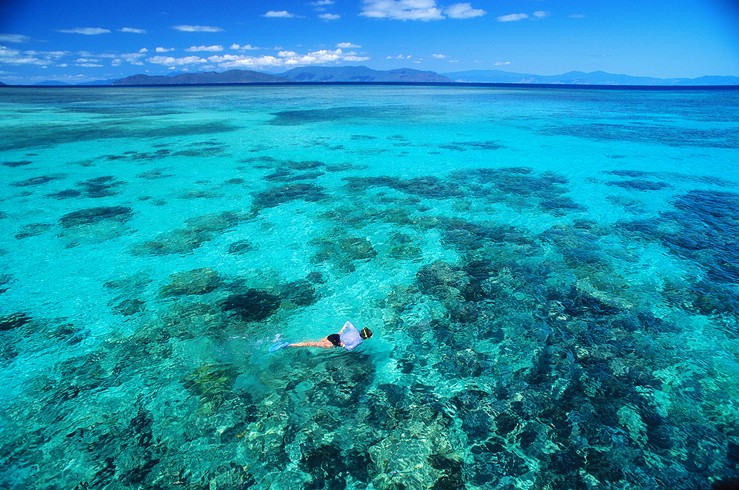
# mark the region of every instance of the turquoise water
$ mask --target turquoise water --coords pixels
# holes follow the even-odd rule
[[[739,90],[624,90],[379,86],[251,86],[237,87],[1,89],[3,136],[0,140],[0,372],[4,384],[0,405],[0,488],[236,488],[311,489],[604,488],[704,488],[739,475]],[[316,339],[337,331],[347,319],[376,333],[356,351],[292,349],[268,353],[274,341]]]

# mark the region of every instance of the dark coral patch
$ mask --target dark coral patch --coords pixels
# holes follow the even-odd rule
[[[115,188],[116,188],[124,184],[124,182],[118,180],[112,176],[100,176],[102,177],[93,178],[79,183],[78,185],[86,196],[92,198],[97,198],[111,196],[116,194]]]
[[[288,202],[299,200],[310,202],[316,202],[324,200],[328,197],[323,188],[319,186],[311,184],[297,183],[299,184],[290,184],[284,185],[253,194],[254,198],[253,205],[256,210],[275,207]]]
[[[38,236],[49,230],[53,226],[46,223],[32,223],[24,226],[15,236],[16,239],[23,239]]]
[[[342,272],[351,272],[355,270],[354,261],[369,260],[377,256],[377,252],[370,241],[365,238],[350,236],[340,230],[336,230],[332,234],[312,240],[310,243],[318,247],[318,249],[311,259],[315,263],[328,262]]]
[[[323,172],[295,172],[288,169],[281,168],[270,174],[265,176],[265,180],[275,182],[284,182],[282,183],[294,182],[304,180],[313,180],[323,175]]]
[[[660,144],[675,147],[700,147],[723,148],[736,148],[739,144],[736,132],[728,128],[722,128],[698,129],[694,127],[684,127],[650,124],[641,124],[594,123],[590,124],[557,125],[542,132],[547,135],[560,135],[571,136],[599,141],[618,141]]]
[[[739,241],[739,194],[728,192],[705,190],[694,190],[676,198],[674,202],[675,211],[663,212],[657,219],[623,222],[619,225],[622,231],[650,240],[659,241],[676,255],[690,259],[705,267],[710,281],[715,283],[717,288],[739,284],[739,249],[736,245]]]
[[[124,182],[118,180],[112,176],[102,176],[77,183],[76,189],[69,189],[50,194],[49,197],[59,199],[76,198],[80,197],[97,198],[112,196],[117,194],[116,188],[124,184]]]
[[[455,182],[449,182],[434,176],[426,176],[408,179],[403,179],[395,177],[348,177],[344,179],[347,183],[347,187],[353,191],[366,191],[373,188],[380,187],[388,187],[405,193],[422,197],[438,199],[443,199],[462,196],[463,192],[462,188]]]
[[[8,167],[12,168],[24,166],[31,164],[33,162],[29,160],[22,160],[18,161],[6,161],[2,162],[2,165]]]
[[[484,150],[492,151],[504,148],[506,147],[494,141],[473,141],[469,142],[453,142],[439,145],[439,148],[456,151],[466,151],[467,149]]]
[[[219,233],[233,227],[247,217],[239,212],[225,212],[189,218],[186,222],[186,227],[159,234],[155,239],[138,244],[133,247],[132,252],[137,255],[158,255],[181,254],[189,253],[201,246],[202,244],[211,240]]]
[[[193,371],[182,379],[183,386],[190,392],[199,397],[200,401],[200,414],[209,415],[217,411],[227,399],[234,396],[232,388],[239,373],[233,366],[225,364],[207,364],[198,367]]]
[[[78,226],[94,224],[105,221],[114,221],[122,223],[127,221],[132,218],[133,212],[131,208],[123,206],[112,206],[108,207],[99,207],[84,209],[67,214],[61,217],[60,224],[66,228],[70,228]]]
[[[0,274],[0,294],[4,293],[5,292],[9,289],[8,286],[13,280],[12,276],[8,274]]]
[[[216,121],[197,122],[181,124],[146,124],[146,118],[140,118],[138,124],[100,124],[95,127],[95,131],[91,131],[89,124],[50,123],[41,125],[37,124],[31,127],[21,126],[14,128],[4,128],[5,136],[0,142],[0,151],[7,150],[37,147],[46,147],[83,141],[96,141],[115,138],[128,138],[132,139],[186,136],[205,134],[218,134],[239,130],[238,126],[223,122]]]
[[[10,185],[17,187],[26,187],[37,186],[45,184],[63,178],[63,176],[56,175],[52,176],[48,175],[40,176],[34,177],[24,180],[11,183]]]
[[[145,310],[146,303],[142,300],[137,298],[127,298],[129,299],[124,299],[117,303],[113,305],[114,312],[115,311],[123,316],[132,316]]]
[[[68,189],[54,193],[48,194],[48,198],[49,197],[56,199],[73,199],[82,196],[82,191],[75,189]]]
[[[314,160],[300,161],[289,160],[283,163],[293,170],[300,171],[315,170],[325,166],[324,162]]]
[[[5,315],[0,317],[0,331],[6,331],[15,329],[23,326],[31,322],[32,318],[25,313],[21,312],[17,312],[9,315]]]
[[[213,291],[222,284],[222,280],[218,272],[210,268],[200,268],[193,270],[175,273],[170,276],[170,283],[163,287],[159,293],[163,296],[203,295]]]
[[[158,169],[154,169],[138,174],[137,177],[149,180],[153,180],[165,178],[169,178],[174,176],[174,174],[165,173],[167,169],[159,168]]]
[[[242,255],[247,253],[255,249],[254,245],[250,240],[244,239],[231,243],[228,250],[228,253],[234,255]]]
[[[659,190],[671,187],[670,185],[664,182],[658,182],[640,179],[629,179],[631,180],[614,181],[606,182],[606,185],[620,187],[640,191],[648,191]]]
[[[263,320],[271,316],[279,309],[281,301],[280,297],[276,295],[263,290],[253,289],[249,289],[244,292],[231,295],[221,302],[221,306],[223,310],[236,316],[242,320],[250,322]]]
[[[297,306],[308,306],[315,303],[318,299],[318,294],[314,286],[308,279],[290,282],[280,288],[280,294],[282,301],[293,304]]]
[[[616,169],[618,170],[605,171],[606,174],[618,176],[622,177],[639,178],[647,177],[655,174],[652,172],[636,170],[630,170],[624,169],[620,170]]]

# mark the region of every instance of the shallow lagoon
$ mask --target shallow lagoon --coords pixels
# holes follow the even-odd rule
[[[395,488],[710,488],[712,482],[739,477],[739,288],[739,92],[735,90],[625,90],[380,86],[253,86],[235,87],[0,89],[2,202],[0,213],[0,365],[5,385],[0,403],[0,486],[20,488]],[[273,341],[323,337],[349,319],[376,332],[357,352],[290,350],[267,353]]]

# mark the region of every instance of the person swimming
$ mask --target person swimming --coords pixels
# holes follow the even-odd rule
[[[365,327],[359,330],[348,320],[338,333],[332,334],[317,341],[305,341],[294,343],[289,343],[283,347],[314,347],[327,348],[342,347],[347,350],[351,351],[358,346],[364,341],[372,337],[373,333],[369,328]]]

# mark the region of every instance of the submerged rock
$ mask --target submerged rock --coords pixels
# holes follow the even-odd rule
[[[211,414],[217,411],[224,402],[231,394],[235,380],[239,373],[234,366],[223,364],[206,364],[199,367],[182,379],[182,383],[186,389],[200,398],[201,405],[200,410],[202,414],[207,415]]]
[[[221,302],[221,306],[223,310],[231,313],[245,321],[261,321],[271,316],[279,309],[281,300],[279,296],[273,294],[263,290],[254,289],[250,289],[242,293],[237,293],[231,295]]]
[[[308,202],[316,202],[324,200],[328,197],[324,190],[324,188],[316,185],[304,183],[298,183],[284,185],[253,194],[253,206],[256,211],[266,208],[272,208],[291,201],[300,200]]]
[[[136,298],[127,298],[122,300],[113,306],[114,310],[124,316],[131,316],[141,312],[145,310],[146,304],[143,300]]]
[[[14,182],[9,185],[17,187],[26,187],[37,186],[45,184],[49,182],[63,178],[63,176],[55,175],[50,176],[46,175],[47,176],[40,176],[34,177],[21,181]]]
[[[280,295],[283,301],[299,306],[308,306],[315,303],[318,299],[318,295],[313,283],[306,279],[307,280],[300,280],[288,283],[281,287],[281,291]]]
[[[351,272],[355,270],[354,261],[369,260],[377,256],[377,252],[370,241],[366,238],[351,236],[340,230],[333,230],[335,231],[325,236],[313,240],[309,243],[318,247],[317,252],[313,255],[312,260],[315,263],[328,262],[342,272]]]
[[[79,226],[94,224],[105,221],[125,222],[132,218],[134,212],[131,208],[123,206],[112,206],[108,207],[97,207],[84,209],[66,214],[60,219],[60,223],[63,227],[68,228]]]
[[[155,239],[134,245],[132,252],[136,255],[164,255],[189,253],[198,248],[204,243],[213,239],[217,234],[235,226],[248,217],[244,214],[230,211],[200,216],[188,219],[184,228],[176,229],[157,235]]]
[[[161,296],[203,295],[211,292],[217,288],[222,284],[222,280],[218,272],[210,268],[200,268],[189,271],[179,272],[170,276],[171,283],[162,288],[160,292]]]
[[[52,226],[51,224],[43,223],[30,223],[32,224],[25,225],[20,232],[15,235],[15,239],[23,239],[38,236],[49,230]]]
[[[23,326],[27,324],[32,321],[31,317],[25,313],[21,312],[17,312],[9,315],[5,315],[0,317],[0,331],[7,331],[15,329]]]
[[[664,182],[639,179],[629,179],[631,180],[613,181],[606,182],[606,185],[612,186],[616,186],[632,190],[641,191],[649,191],[660,190],[671,187],[670,185]]]
[[[228,253],[234,255],[239,255],[247,253],[255,249],[254,244],[250,241],[245,239],[234,242],[229,246]]]

